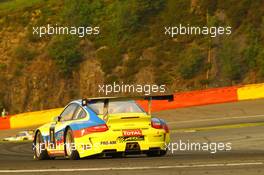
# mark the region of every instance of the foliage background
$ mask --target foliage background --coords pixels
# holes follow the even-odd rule
[[[0,93],[0,109],[5,107],[12,113],[58,107],[65,104],[70,100],[87,96],[98,96],[97,84],[117,82],[132,83],[145,83],[166,84],[169,91],[180,91],[263,82],[264,76],[264,1],[234,0],[221,1],[217,0],[154,0],[56,0],[0,0],[0,7]],[[55,24],[66,26],[100,26],[100,35],[82,38],[71,36],[52,36],[40,38],[32,34],[32,26]],[[196,26],[232,26],[232,34],[228,36],[220,36],[213,38],[206,36],[196,35],[180,36],[176,38],[170,38],[164,35],[164,26],[176,26],[180,24]],[[211,56],[208,62],[209,47]]]

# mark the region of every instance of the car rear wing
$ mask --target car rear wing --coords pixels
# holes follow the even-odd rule
[[[87,106],[89,103],[104,102],[104,115],[107,115],[108,113],[108,109],[109,101],[118,101],[135,100],[148,100],[148,113],[150,116],[151,112],[152,100],[162,100],[173,101],[174,99],[173,93],[168,95],[164,95],[146,96],[130,96],[112,97],[106,97],[88,98],[83,98],[82,101],[82,106]]]

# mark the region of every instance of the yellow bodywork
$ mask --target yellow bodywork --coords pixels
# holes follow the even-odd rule
[[[77,148],[77,149],[79,153],[80,157],[84,157],[92,155],[101,153],[104,151],[111,150],[115,150],[118,152],[125,152],[126,150],[126,143],[132,142],[136,142],[139,144],[141,152],[142,151],[146,151],[150,149],[151,148],[159,148],[163,150],[165,150],[167,145],[170,141],[169,133],[165,133],[165,131],[160,129],[148,128],[145,129],[141,131],[144,136],[144,140],[138,141],[130,141],[126,142],[122,140],[118,139],[118,138],[122,137],[122,131],[120,130],[112,131],[114,130],[109,130],[103,133],[96,133],[90,134],[80,138],[75,138],[75,142],[77,145],[80,144]],[[86,145],[89,149],[84,150],[82,144],[84,143],[88,144]]]
[[[108,151],[121,152],[125,152],[126,150],[127,143],[138,143],[139,147],[142,152],[157,148],[161,150],[165,150],[167,145],[170,141],[170,137],[169,132],[167,132],[163,129],[156,129],[151,126],[151,117],[145,113],[122,113],[113,115],[109,114],[105,120],[109,130],[103,132],[99,132],[87,133],[77,137],[74,134],[74,148],[78,151],[80,158],[102,153]],[[56,145],[56,148],[46,145],[46,149],[51,156],[65,156],[65,148],[63,143]],[[123,136],[123,130],[140,130],[143,136],[137,136],[127,137]],[[49,128],[55,122],[44,125],[38,129],[44,137],[45,136],[49,135]],[[71,123],[77,121],[69,121],[62,123],[57,123],[55,133],[70,125]],[[82,133],[82,129],[80,129],[78,133]],[[88,119],[82,119],[81,122],[86,120]],[[129,140],[124,140],[125,137]],[[98,117],[103,118],[102,115]],[[137,116],[134,119],[133,116]]]

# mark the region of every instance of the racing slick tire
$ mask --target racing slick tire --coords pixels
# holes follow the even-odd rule
[[[37,160],[49,160],[50,158],[46,149],[45,148],[45,144],[43,140],[43,138],[39,130],[36,134],[34,141],[34,149],[33,147],[34,153],[34,159]]]
[[[67,157],[71,160],[76,160],[80,159],[78,151],[75,149],[73,149],[73,145],[75,144],[74,141],[74,139],[72,131],[69,127],[66,132],[65,141],[65,153],[66,157]]]

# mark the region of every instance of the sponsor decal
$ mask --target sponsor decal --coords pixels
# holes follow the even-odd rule
[[[101,141],[101,145],[109,145],[116,144],[116,141]]]
[[[123,136],[142,136],[142,131],[140,129],[137,129],[133,130],[125,130],[121,131],[123,132]]]
[[[136,137],[138,136],[135,136],[131,137],[118,137],[117,140],[120,144],[121,143],[132,141],[143,141],[144,140],[144,136],[140,136]]]
[[[49,150],[48,153],[50,155],[64,155],[65,154],[64,150]]]
[[[55,133],[55,137],[56,141],[63,141],[64,139],[63,140],[64,136],[64,132],[62,131],[58,132],[56,135]]]
[[[92,146],[88,144],[83,144],[82,146],[81,144],[82,150],[87,150],[92,149]]]

